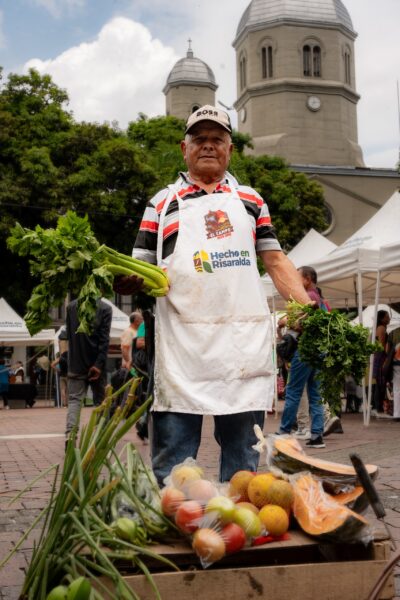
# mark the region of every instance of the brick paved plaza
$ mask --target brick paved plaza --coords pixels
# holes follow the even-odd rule
[[[0,521],[0,558],[4,557],[34,519],[49,497],[51,474],[37,484],[33,490],[25,495],[10,507],[9,500],[31,480],[50,465],[62,462],[64,451],[64,431],[66,415],[66,409],[38,407],[31,409],[0,410],[0,500],[1,504]],[[378,464],[381,470],[376,484],[387,512],[387,517],[394,539],[400,544],[400,423],[387,419],[372,419],[369,427],[363,426],[362,415],[345,414],[342,419],[344,434],[332,434],[326,438],[326,448],[309,452],[322,458],[349,463],[349,452],[357,452],[365,462]],[[0,571],[0,600],[16,600],[23,580],[23,570],[29,560],[33,538],[29,538],[5,568]],[[218,447],[213,438],[212,420],[206,417],[202,443],[198,460],[208,475],[216,475],[218,462]],[[132,430],[126,440],[133,441],[147,460],[149,456],[149,447],[143,444]],[[279,421],[273,416],[269,416],[264,429],[265,433],[275,432]],[[83,408],[82,421],[87,421],[91,408]],[[396,581],[397,594],[400,598],[400,569]],[[378,527],[383,528],[374,519],[373,513],[370,509],[367,515]],[[266,468],[261,462],[260,470]]]

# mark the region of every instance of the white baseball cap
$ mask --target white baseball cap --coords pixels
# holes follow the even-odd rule
[[[232,133],[232,129],[229,116],[226,112],[221,110],[214,106],[208,105],[204,105],[198,109],[193,112],[188,118],[186,123],[185,134],[188,133],[191,128],[198,123],[205,120],[212,121],[218,124],[230,133]]]

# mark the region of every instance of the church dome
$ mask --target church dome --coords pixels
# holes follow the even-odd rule
[[[166,84],[164,88],[164,94],[172,86],[174,87],[178,85],[193,85],[208,86],[214,90],[218,87],[216,83],[214,74],[210,67],[203,61],[195,57],[190,47],[185,57],[177,61],[168,76]]]
[[[269,24],[277,24],[284,21],[296,22],[307,24],[341,26],[348,30],[354,34],[353,25],[349,13],[341,0],[252,0],[241,17],[236,34],[235,42],[245,29],[257,29]]]

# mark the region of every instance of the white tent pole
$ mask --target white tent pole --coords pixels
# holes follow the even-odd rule
[[[359,322],[362,326],[363,321],[362,306],[363,308],[362,299],[362,275],[361,270],[358,270],[356,283],[357,295],[358,312]],[[363,407],[363,417],[364,425],[367,425],[366,421],[367,401],[365,386],[365,377],[363,377],[362,382]]]
[[[377,316],[379,299],[380,291],[380,271],[378,271],[377,274],[374,313],[372,331],[371,337],[371,341],[374,342],[376,337],[377,321]],[[370,421],[371,404],[372,390],[372,378],[373,372],[374,354],[371,354],[370,359],[369,369],[368,386],[368,401],[366,415],[366,425],[369,425]]]

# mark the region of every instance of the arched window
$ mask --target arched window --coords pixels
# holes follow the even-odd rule
[[[321,50],[319,46],[315,46],[313,49],[313,76],[316,77],[321,77]]]
[[[307,77],[321,77],[322,68],[321,65],[321,47],[317,44],[307,44],[303,46],[303,75]]]
[[[350,85],[351,83],[351,60],[350,53],[347,49],[344,54],[344,63],[345,79],[345,83]]]
[[[272,46],[263,46],[261,50],[262,70],[262,78],[273,78],[273,50]]]
[[[243,89],[246,87],[246,58],[245,56],[241,56],[239,64],[240,85],[240,88]]]
[[[305,45],[303,48],[303,72],[304,76],[311,76],[311,50],[309,45]]]

